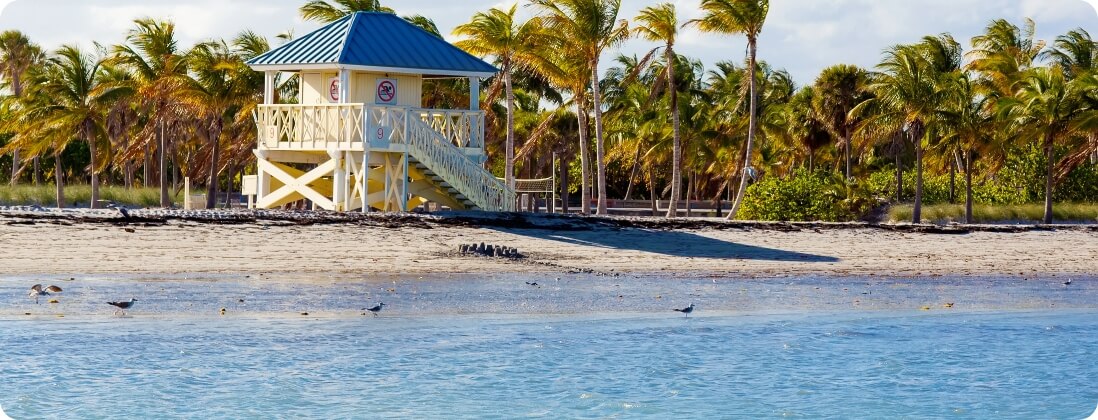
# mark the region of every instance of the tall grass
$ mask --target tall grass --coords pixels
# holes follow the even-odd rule
[[[56,191],[54,185],[18,185],[12,186],[6,185],[0,185],[0,205],[7,206],[30,205],[36,204],[45,207],[56,206]],[[160,188],[138,188],[128,189],[118,186],[101,186],[100,191],[100,200],[107,200],[133,207],[158,207],[160,203]],[[89,185],[72,185],[65,187],[64,192],[67,207],[89,207],[91,195],[91,189]],[[171,199],[177,204],[183,202],[183,193],[181,192]]]
[[[1035,203],[1018,205],[973,205],[973,218],[975,223],[1039,223],[1043,221],[1044,211],[1044,204]],[[1098,204],[1090,203],[1058,203],[1053,206],[1054,222],[1086,222],[1093,223],[1098,222]],[[965,205],[940,204],[922,206],[922,216],[924,221],[934,223],[964,222]],[[888,217],[890,222],[905,222],[911,220],[913,213],[913,205],[894,206],[889,210]]]

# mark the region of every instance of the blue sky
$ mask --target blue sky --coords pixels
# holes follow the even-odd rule
[[[1038,37],[1049,40],[1079,26],[1098,37],[1098,12],[1082,0],[771,0],[771,12],[760,40],[759,55],[774,67],[788,69],[799,85],[810,84],[822,68],[832,64],[845,63],[871,67],[879,61],[881,51],[893,44],[915,42],[924,35],[950,32],[964,45],[993,19],[1004,18],[1020,24],[1026,16],[1037,21]],[[133,19],[144,15],[175,20],[184,48],[202,39],[232,36],[246,28],[268,36],[292,29],[296,34],[303,34],[319,25],[301,20],[295,11],[305,0],[188,0],[166,1],[130,0],[14,0],[0,11],[0,29],[20,29],[43,46],[53,48],[69,42],[90,46],[92,41],[107,43],[121,42]],[[468,20],[475,12],[510,3],[502,0],[390,0],[383,2],[403,14],[421,14],[435,20],[444,33]],[[689,30],[681,35],[679,52],[701,60],[708,67],[720,60],[742,60],[745,48],[743,38],[699,33]],[[642,54],[656,45],[644,41],[634,40],[604,55],[604,63],[618,54]],[[623,0],[621,18],[632,18],[644,7],[658,3],[654,0]],[[675,0],[682,21],[699,16],[698,0]],[[522,13],[529,14],[530,9],[521,7]]]

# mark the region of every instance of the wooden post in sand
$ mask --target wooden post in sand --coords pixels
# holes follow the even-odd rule
[[[185,176],[184,181],[184,204],[183,206],[184,210],[190,210],[191,208],[190,182],[190,178]]]

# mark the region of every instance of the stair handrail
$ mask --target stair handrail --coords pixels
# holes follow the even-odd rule
[[[488,171],[470,159],[445,136],[420,119],[406,118],[407,130],[405,138],[411,155],[432,170],[482,210],[489,211],[514,211],[516,193]]]

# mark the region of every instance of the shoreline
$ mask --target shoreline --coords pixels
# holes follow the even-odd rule
[[[380,318],[409,319],[459,316],[473,318],[544,316],[609,318],[623,317],[682,318],[671,309],[697,304],[699,317],[825,314],[893,314],[906,316],[1039,311],[1092,311],[1098,308],[1098,277],[1076,278],[1070,287],[1055,279],[1032,279],[989,277],[891,278],[809,276],[755,279],[687,278],[669,279],[657,276],[635,275],[609,277],[586,274],[571,275],[510,273],[493,275],[378,276],[318,278],[302,275],[296,277],[231,275],[198,278],[192,277],[79,276],[72,280],[36,279],[65,289],[37,305],[21,291],[30,280],[19,276],[0,277],[0,287],[14,292],[0,294],[0,319],[107,319],[118,317],[106,302],[136,298],[137,303],[126,315],[144,319],[312,319],[373,318],[364,308],[386,302]]]
[[[408,275],[515,273],[620,275],[631,274],[677,278],[760,278],[813,275],[843,277],[897,276],[901,277],[978,276],[1043,277],[1082,276],[1098,273],[1098,225],[959,226],[760,222],[482,213],[406,214],[359,214],[265,211],[198,211],[132,210],[130,220],[111,210],[76,210],[44,212],[0,209],[0,242],[6,249],[2,259],[6,275],[41,276],[104,274],[130,275],[305,274],[312,276],[371,274]],[[480,243],[516,248],[524,257],[517,259],[484,257],[459,253],[461,246]]]

